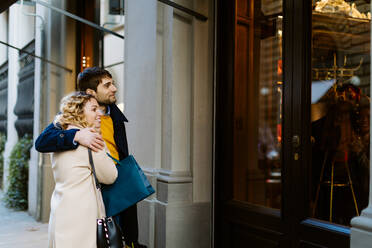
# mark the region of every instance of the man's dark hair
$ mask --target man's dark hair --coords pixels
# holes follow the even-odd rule
[[[112,76],[107,70],[97,67],[89,67],[80,72],[77,77],[77,82],[78,90],[81,91],[86,91],[87,89],[91,89],[95,91],[97,91],[97,87],[101,82],[102,78],[109,77],[107,78],[112,78]]]

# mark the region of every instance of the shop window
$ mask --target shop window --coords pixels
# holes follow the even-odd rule
[[[370,1],[366,0],[349,1],[341,0],[322,0],[313,2],[312,11],[312,52],[311,119],[312,167],[310,172],[311,192],[311,216],[318,219],[345,225],[349,225],[351,218],[360,214],[361,210],[367,207],[369,194],[369,175],[370,97],[370,28],[371,24]]]

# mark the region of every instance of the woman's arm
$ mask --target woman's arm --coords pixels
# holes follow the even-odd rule
[[[94,165],[95,167],[96,175],[99,182],[105,184],[110,184],[114,183],[118,175],[118,172],[116,166],[111,158],[110,159],[106,153],[107,153],[107,149],[104,149],[98,152],[92,152]]]

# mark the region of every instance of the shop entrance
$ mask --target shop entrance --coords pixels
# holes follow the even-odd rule
[[[285,0],[237,0],[233,1],[217,1],[216,111],[215,194],[215,247],[349,247],[350,219],[356,216],[367,206],[369,183],[369,111],[370,73],[370,1],[340,1],[321,0],[305,1]]]

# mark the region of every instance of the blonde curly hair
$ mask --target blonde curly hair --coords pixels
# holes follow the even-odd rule
[[[84,92],[74,92],[62,98],[60,105],[60,113],[58,113],[54,121],[55,124],[59,124],[63,129],[67,129],[68,125],[73,125],[78,126],[84,128],[89,126],[86,120],[84,113],[84,107],[87,102],[95,97]]]

